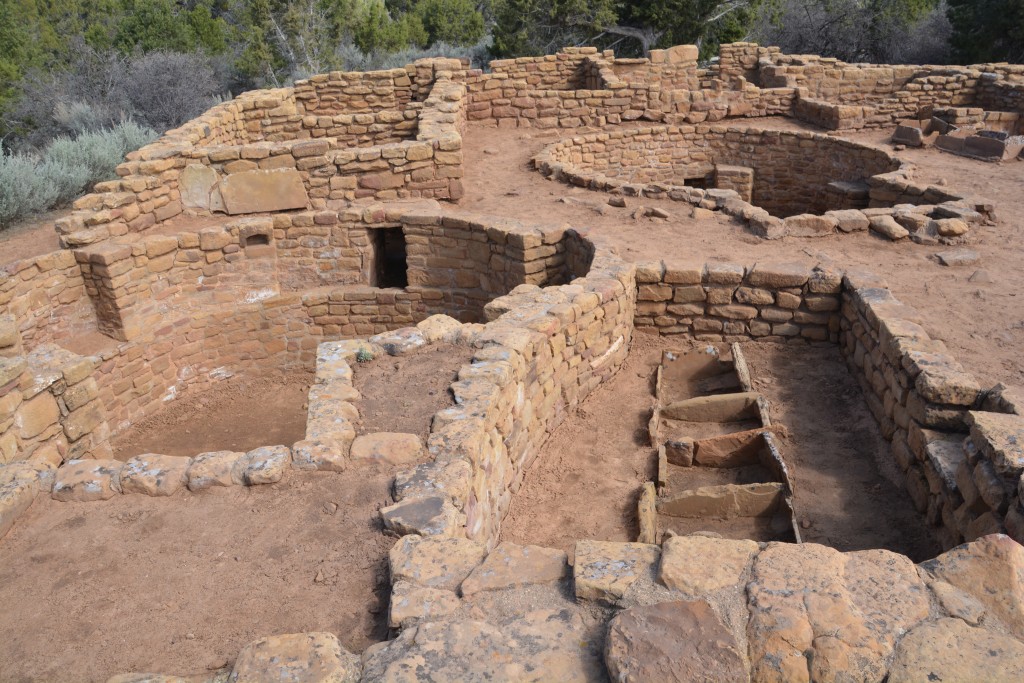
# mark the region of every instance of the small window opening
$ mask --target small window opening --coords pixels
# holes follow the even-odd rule
[[[259,233],[246,236],[244,243],[245,247],[245,253],[248,258],[253,258],[264,257],[273,255],[273,250],[270,244],[270,236],[264,233]]]
[[[384,288],[405,288],[408,284],[405,237],[401,227],[378,229],[374,230],[374,252],[376,269],[375,276],[376,286]]]
[[[708,181],[706,176],[700,176],[702,177],[690,178],[684,179],[684,185],[687,187],[691,187],[701,189],[707,189]]]

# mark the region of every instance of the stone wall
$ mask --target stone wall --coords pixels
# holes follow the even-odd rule
[[[915,309],[897,300],[877,276],[850,272],[845,275],[842,299],[840,347],[854,376],[859,380],[870,409],[891,445],[891,452],[904,477],[910,498],[947,549],[990,533],[1008,532],[1018,541],[1024,541],[1024,515],[1020,504],[1021,475],[1024,471],[1024,454],[1017,439],[1024,431],[1024,418],[1001,413],[1014,412],[1024,405],[1019,400],[999,401],[956,361],[942,342],[931,338],[922,325],[925,321]]]
[[[666,261],[637,265],[636,327],[655,328],[662,334],[678,334],[704,341],[743,341],[752,339],[781,342],[790,340],[832,342],[838,341],[841,277],[838,272],[802,263],[759,263],[750,268],[730,263],[711,263],[705,264]]]
[[[900,163],[883,151],[872,147],[813,133],[746,129],[737,127],[699,125],[646,127],[579,136],[552,145],[534,160],[543,173],[567,176],[572,183],[593,186],[606,184],[608,179],[626,183],[665,183],[682,186],[690,179],[704,179],[712,175],[717,164],[753,168],[753,204],[781,217],[804,213],[817,213],[845,207],[836,205],[828,184],[838,181],[862,181],[872,176],[899,169]]]
[[[0,313],[8,313],[14,316],[17,330],[26,346],[31,348],[38,344],[68,338],[95,328],[95,317],[85,293],[85,285],[81,272],[71,251],[58,251],[40,256],[0,265]]]

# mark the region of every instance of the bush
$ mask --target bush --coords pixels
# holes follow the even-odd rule
[[[128,69],[128,77],[125,81],[125,92],[128,112],[131,118],[155,130],[164,131],[178,126],[198,116],[218,102],[218,95],[221,91],[209,59],[197,54],[186,54],[167,51],[150,52],[132,60]]]
[[[105,131],[82,134],[76,138],[60,137],[47,147],[41,155],[25,153],[6,153],[0,156],[0,228],[18,219],[68,203],[82,194],[94,183],[115,177],[115,169],[127,153],[157,138],[157,132],[131,122],[127,122]]]

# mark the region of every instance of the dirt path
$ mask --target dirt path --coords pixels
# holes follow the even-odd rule
[[[902,477],[854,378],[850,375],[837,347],[746,343],[743,347],[754,388],[768,399],[772,425],[781,425],[780,448],[793,478],[797,518],[802,522],[801,534],[804,541],[828,545],[844,552],[880,547],[907,555],[916,563],[934,557],[942,551],[904,491]]]
[[[229,487],[193,494],[183,491],[168,499],[129,495],[95,503],[60,503],[40,496],[0,545],[0,681],[103,681],[114,673],[156,671],[185,675],[230,663],[244,643],[271,634],[324,630],[338,634],[345,646],[357,652],[385,638],[388,589],[387,553],[394,541],[380,533],[376,509],[389,503],[393,472],[364,466],[337,473],[293,473],[281,484],[249,488]]]

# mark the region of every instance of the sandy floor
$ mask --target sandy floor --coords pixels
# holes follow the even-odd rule
[[[180,492],[170,499],[131,495],[94,503],[59,503],[40,496],[0,545],[0,681],[101,681],[118,672],[137,671],[189,674],[231,663],[242,645],[267,634],[323,630],[335,633],[354,652],[385,638],[388,579],[386,555],[394,541],[380,533],[377,508],[390,502],[391,471],[359,466],[344,473],[293,473],[282,483],[269,486],[214,489],[198,494]]]
[[[153,415],[133,425],[114,439],[112,444],[116,458],[125,460],[142,453],[156,453],[179,456],[193,456],[199,453],[220,450],[245,451],[265,445],[290,445],[305,438],[308,390],[313,380],[312,372],[299,369],[285,373],[269,371],[262,375],[239,375],[220,382],[203,391],[185,393]]]
[[[470,347],[441,344],[429,347],[406,356],[382,356],[366,363],[354,363],[353,385],[362,394],[356,405],[360,413],[360,433],[389,432],[415,433],[426,441],[434,413],[455,404],[449,387],[457,378],[459,369],[472,359],[473,351]]]
[[[935,556],[940,551],[900,487],[887,448],[857,386],[835,348],[746,344],[744,348],[757,389],[769,399],[773,424],[783,424],[788,436],[782,440],[783,455],[794,472],[798,519],[807,520],[806,539],[846,551],[883,547],[906,554],[917,561]],[[579,409],[551,435],[512,503],[502,531],[503,540],[557,547],[570,551],[577,538],[634,542],[637,534],[636,505],[642,483],[654,477],[655,454],[648,444],[647,424],[654,398],[652,381],[663,348],[681,348],[681,343],[637,333],[628,361],[614,378],[587,398]],[[700,469],[694,469],[691,488],[713,482],[702,481]],[[696,524],[724,533],[718,526]]]
[[[788,238],[771,242],[758,239],[736,224],[719,217],[702,221],[680,218],[679,204],[632,198],[630,207],[601,215],[588,208],[562,203],[561,198],[571,196],[600,201],[605,194],[575,188],[546,179],[530,167],[531,156],[569,132],[557,133],[524,129],[500,129],[472,126],[466,137],[466,195],[458,208],[543,221],[563,221],[610,242],[625,259],[646,260],[681,257],[751,264],[759,260],[798,260],[830,262],[841,268],[865,267],[885,276],[897,297],[919,309],[931,336],[944,340],[957,358],[984,383],[1024,383],[1024,359],[1019,352],[1024,342],[1024,273],[1019,265],[1024,247],[1024,214],[1020,192],[1024,184],[1024,161],[993,164],[959,157],[932,150],[907,150],[898,154],[917,165],[916,179],[931,183],[945,180],[949,187],[984,195],[997,205],[999,225],[975,228],[970,246],[982,256],[978,266],[952,268],[939,265],[933,255],[947,247],[928,247],[908,242],[892,243],[867,233],[817,238]],[[635,220],[629,214],[640,202],[647,206],[662,206],[676,217],[668,221],[646,218]],[[785,118],[731,123],[793,129],[811,129]],[[885,147],[891,130],[848,134],[853,139]],[[968,282],[975,270],[986,270],[991,282]]]

